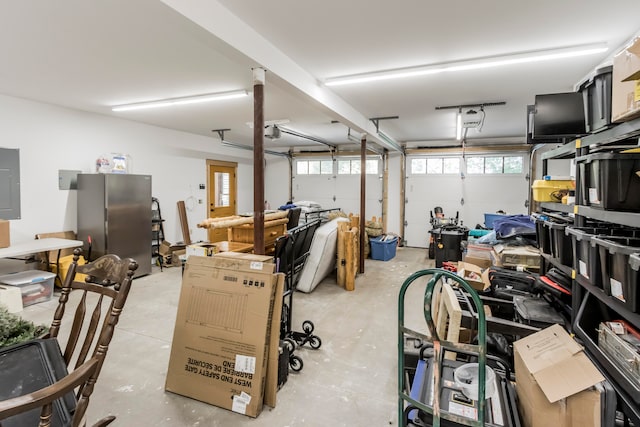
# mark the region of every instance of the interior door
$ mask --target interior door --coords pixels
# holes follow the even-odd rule
[[[207,163],[208,172],[207,176],[208,184],[208,218],[218,218],[236,215],[237,211],[236,196],[236,189],[237,183],[236,176],[237,164],[235,163],[208,160]],[[208,229],[208,239],[210,242],[227,241],[227,228]]]

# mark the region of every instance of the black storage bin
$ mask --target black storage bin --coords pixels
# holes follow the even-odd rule
[[[600,268],[600,264],[596,247],[591,245],[591,240],[594,236],[607,233],[608,228],[584,227],[567,227],[564,232],[571,237],[572,243],[572,250],[574,263],[573,267],[579,275],[590,281],[594,285],[599,286]]]
[[[631,254],[629,257],[629,265],[630,269],[629,276],[630,274],[629,282],[629,286],[631,289],[635,289],[636,295],[636,300],[637,306],[635,311],[640,311],[640,291],[637,289],[640,285],[640,249],[637,253]]]
[[[591,244],[592,237],[599,236],[640,237],[640,230],[631,228],[615,226],[611,227],[582,227],[566,226],[565,232],[571,239],[573,267],[577,274],[588,280],[593,285],[602,288],[600,261],[597,248]]]
[[[565,229],[568,224],[566,223],[545,221],[545,227],[549,228],[551,239],[551,255],[559,262],[563,265],[572,267],[572,255],[571,238],[565,234]]]
[[[592,237],[592,244],[598,247],[601,269],[601,280],[606,294],[612,297],[613,300],[624,305],[630,310],[634,312],[638,312],[640,308],[640,292],[637,291],[637,280],[633,280],[637,273],[630,264],[630,255],[640,252],[640,238],[635,238],[603,236]]]
[[[640,169],[640,154],[632,153],[598,153],[585,156],[579,159],[579,169],[581,188],[581,197],[580,204],[610,210],[632,211],[640,210],[640,177],[637,173]]]
[[[441,228],[430,230],[430,232],[434,238],[435,264],[437,268],[441,267],[443,262],[448,261],[458,262],[462,260],[462,242],[468,239],[468,229],[465,227],[441,227]]]
[[[579,86],[579,90],[582,94],[584,103],[586,132],[593,133],[606,129],[611,126],[611,116],[612,74],[613,66],[608,66],[596,70],[594,75]]]
[[[545,227],[545,217],[535,215],[534,217],[536,228],[536,234],[537,238],[538,246],[541,252],[545,254],[551,255],[551,241],[550,230]]]

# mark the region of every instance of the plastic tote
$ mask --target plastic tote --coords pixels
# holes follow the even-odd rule
[[[396,249],[398,241],[398,237],[389,238],[386,240],[381,240],[386,236],[380,236],[370,239],[371,249],[371,258],[375,260],[386,261],[394,258],[396,254]]]

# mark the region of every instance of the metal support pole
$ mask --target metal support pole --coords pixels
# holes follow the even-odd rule
[[[261,68],[253,68],[254,118],[254,206],[254,254],[265,254],[264,225],[264,210],[265,206],[264,187],[264,96],[265,70]]]
[[[363,134],[361,138],[361,179],[360,202],[360,219],[359,242],[359,273],[365,273],[365,267],[364,248],[365,242],[365,224],[366,220],[365,217],[366,195],[366,153],[367,151],[366,134]]]
[[[400,206],[400,238],[403,247],[405,244],[405,238],[406,216],[405,210],[406,208],[406,155],[402,151],[400,161]]]

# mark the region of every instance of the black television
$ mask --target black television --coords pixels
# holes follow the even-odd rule
[[[560,93],[536,95],[532,121],[532,137],[533,141],[559,138],[564,139],[573,139],[585,135],[586,131],[583,99],[583,95],[579,92],[569,92],[565,93]]]

